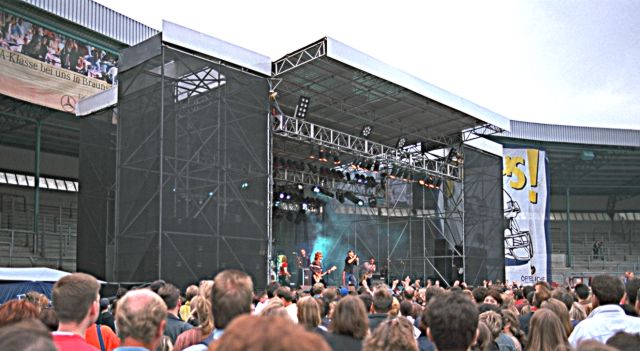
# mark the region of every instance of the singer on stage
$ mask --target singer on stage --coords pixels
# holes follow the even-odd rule
[[[358,256],[355,254],[353,250],[349,250],[345,259],[345,264],[344,269],[345,279],[344,283],[347,285],[351,284],[358,288],[358,282],[356,277],[354,273],[355,268],[358,264],[359,260]]]

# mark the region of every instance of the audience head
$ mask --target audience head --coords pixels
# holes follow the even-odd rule
[[[363,303],[358,297],[349,295],[339,300],[335,307],[329,329],[336,334],[348,335],[354,338],[362,340],[367,334],[369,326],[367,314]]]
[[[492,304],[497,306],[501,306],[503,302],[503,300],[500,293],[501,292],[496,289],[489,289],[487,292],[484,300],[483,303],[488,304]]]
[[[413,333],[413,326],[405,317],[397,317],[399,318],[388,319],[384,321],[364,340],[363,347],[363,351],[419,351]]]
[[[380,285],[374,290],[373,297],[373,308],[374,312],[379,313],[388,313],[390,310],[393,303],[393,297],[391,293],[386,285]]]
[[[25,299],[30,302],[32,303],[40,310],[50,305],[50,301],[47,297],[47,296],[41,293],[34,291],[30,291],[25,294]]]
[[[58,329],[59,323],[56,312],[55,311],[52,307],[47,307],[49,308],[44,308],[40,311],[39,318],[42,323],[51,331],[55,331]]]
[[[246,350],[261,351],[330,351],[331,349],[323,338],[318,334],[306,331],[303,327],[295,324],[287,319],[272,316],[268,317],[260,316],[244,315],[236,318],[229,324],[221,338],[217,342],[212,344],[209,350],[216,351],[242,351]]]
[[[82,273],[73,273],[59,279],[55,284],[52,290],[52,300],[58,319],[62,323],[72,323],[79,324],[84,323],[87,327],[96,320],[99,314],[99,284],[93,276]]]
[[[478,314],[476,306],[465,295],[458,293],[446,293],[437,297],[429,303],[427,312],[428,328],[428,333],[439,351],[452,350],[467,350],[473,343],[475,339],[478,326]]]
[[[478,286],[473,289],[472,292],[474,299],[477,304],[481,304],[484,303],[485,298],[487,294],[488,289],[486,287],[482,286]]]
[[[610,346],[604,344],[596,340],[591,339],[587,339],[580,342],[577,347],[575,351],[620,351]]]
[[[569,311],[569,316],[571,320],[581,321],[582,320],[586,319],[587,315],[584,309],[580,303],[578,302],[574,302],[571,309]]]
[[[640,350],[640,334],[638,333],[632,334],[624,332],[618,332],[606,341],[606,345],[613,347],[620,351],[633,351]]]
[[[177,307],[179,302],[180,294],[179,290],[174,285],[170,284],[165,284],[158,289],[157,293],[162,299],[165,303],[169,311],[173,310]]]
[[[185,295],[186,301],[190,301],[199,294],[199,290],[198,286],[194,285],[189,285],[191,286],[188,286],[185,292]]]
[[[191,310],[197,321],[199,326],[202,330],[202,334],[209,334],[213,329],[213,317],[211,313],[211,301],[203,296],[198,295],[194,297],[191,301]]]
[[[167,308],[164,302],[160,296],[147,289],[140,289],[130,291],[123,296],[119,301],[116,316],[116,323],[118,327],[118,333],[121,339],[126,342],[128,338],[153,347],[154,350],[159,345],[164,329],[166,322]]]
[[[562,324],[567,337],[571,334],[572,328],[570,321],[569,311],[567,309],[564,303],[554,298],[550,298],[542,303],[541,308],[546,309],[553,311],[560,320]]]
[[[317,302],[313,297],[308,296],[300,299],[297,304],[297,315],[299,323],[307,328],[315,328],[319,326],[321,322],[321,312],[320,307]]]
[[[591,283],[591,288],[593,293],[592,302],[594,308],[605,305],[612,304],[618,305],[624,294],[624,286],[621,280],[610,275],[602,274],[604,275],[598,275],[592,278]]]
[[[53,341],[49,330],[39,321],[35,319],[26,319],[10,325],[6,325],[0,329],[0,350],[40,351],[58,351]]]
[[[493,311],[487,311],[479,314],[479,321],[484,323],[489,329],[491,333],[492,340],[495,340],[499,335],[503,328],[502,316],[498,313]]]
[[[361,294],[357,296],[361,299],[365,306],[366,311],[369,312],[371,311],[373,302],[373,298],[370,294],[365,292],[366,293],[361,293]]]
[[[214,280],[211,299],[212,313],[214,317],[214,326],[218,329],[225,329],[230,322],[239,315],[251,312],[251,306],[253,291],[253,283],[250,277],[246,273],[236,270],[226,270],[217,274]]]
[[[557,346],[559,351],[564,348],[568,348],[568,339],[563,325],[560,319],[552,310],[544,308],[539,310],[534,313],[530,321],[529,329],[528,342],[526,350],[556,350]]]
[[[589,298],[590,292],[590,290],[588,286],[582,283],[578,283],[574,288],[574,290],[576,294],[580,300],[585,300]]]
[[[625,287],[626,299],[626,304],[633,306],[635,303],[637,299],[637,295],[640,290],[640,278],[633,278],[629,280],[628,280]]]
[[[489,344],[493,342],[492,334],[489,328],[483,321],[479,321],[478,328],[478,335],[475,342],[473,346],[474,346],[473,350],[481,351],[488,350]]]
[[[39,311],[36,305],[26,300],[17,300],[13,299],[6,302],[0,306],[0,327],[2,327],[14,323],[18,322],[22,320],[32,318],[37,319],[39,315]]]

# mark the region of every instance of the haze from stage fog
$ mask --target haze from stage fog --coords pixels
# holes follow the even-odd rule
[[[97,0],[102,4],[160,31],[162,18],[267,56],[274,60],[303,47],[323,37],[328,36],[450,92],[511,119],[544,123],[634,129],[640,129],[640,1],[629,0],[499,1],[360,1],[328,0],[317,2],[285,1],[205,1]]]

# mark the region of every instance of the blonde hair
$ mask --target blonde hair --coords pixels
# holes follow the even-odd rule
[[[307,296],[300,299],[297,304],[297,315],[299,324],[303,325],[308,328],[314,328],[318,326],[321,322],[321,314],[320,307],[317,302],[313,297]]]

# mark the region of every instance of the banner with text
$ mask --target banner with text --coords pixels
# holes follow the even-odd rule
[[[32,23],[20,17],[0,11],[0,22],[4,24],[0,30],[0,93],[15,98],[62,111],[73,113],[78,100],[107,89],[117,80],[117,57],[88,44],[66,36],[44,27]]]
[[[551,246],[549,228],[549,213],[548,202],[549,192],[546,168],[546,154],[544,150],[528,148],[505,148],[503,154],[504,224],[505,278],[507,282],[515,282],[525,285],[531,285],[538,281],[550,281],[551,270],[549,258],[551,257]]]

